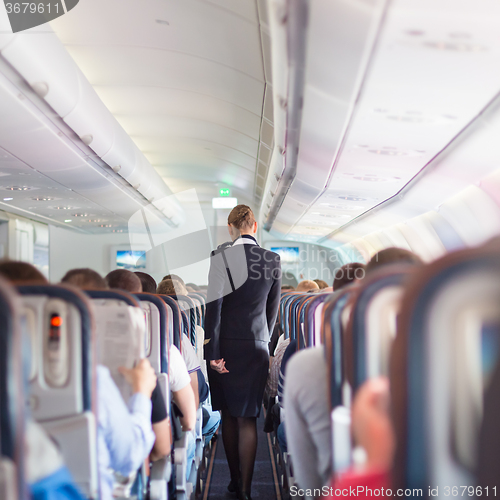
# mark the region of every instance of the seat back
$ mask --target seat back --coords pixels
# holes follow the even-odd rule
[[[204,328],[204,319],[206,308],[206,300],[204,295],[200,293],[196,292],[197,293],[190,293],[189,296],[198,302],[198,306],[200,310],[200,321],[199,325]]]
[[[397,265],[381,269],[364,279],[358,289],[353,302],[348,326],[346,330],[346,354],[352,356],[347,365],[350,371],[349,376],[354,393],[367,379],[389,374],[389,355],[391,346],[396,334],[396,318],[399,312],[405,283],[414,271],[414,266]]]
[[[498,357],[500,342],[500,260],[498,248],[485,247],[452,253],[427,266],[412,279],[403,297],[402,310],[391,361],[391,386],[398,446],[396,454],[394,477],[395,483],[413,489],[422,489],[426,497],[430,483],[439,489],[439,496],[445,497],[447,488],[475,485],[479,434],[483,412],[483,393],[489,382],[490,367]]]
[[[500,432],[498,432],[498,423],[500,420],[500,362],[497,361],[496,366],[492,371],[491,378],[485,393],[484,408],[484,414],[480,434],[478,452],[476,484],[484,491],[484,494],[488,496],[498,488],[498,479],[500,476]]]
[[[346,320],[344,312],[350,307],[349,301],[355,291],[355,287],[347,287],[332,295],[323,305],[323,330],[322,334],[327,366],[332,428],[332,473],[337,473],[349,466],[351,462],[350,413],[350,386],[347,381],[345,366],[345,355],[344,348],[345,344],[344,333]]]
[[[311,346],[320,345],[322,340],[321,331],[322,312],[325,301],[331,297],[331,294],[325,293],[319,293],[321,294],[314,295],[308,303],[305,313],[306,314],[305,327],[306,336],[309,340]]]
[[[31,394],[30,400],[33,416],[55,440],[62,452],[65,462],[81,490],[90,498],[98,498],[98,486],[96,444],[96,423],[94,403],[95,393],[95,361],[91,305],[85,296],[78,290],[65,286],[36,285],[38,286],[19,286],[18,291],[22,296],[24,313],[27,321],[31,326],[30,330],[32,361],[32,368],[30,376]]]
[[[169,312],[165,303],[161,298],[156,295],[147,293],[139,293],[134,295],[140,302],[141,306],[144,311],[146,320],[146,334],[147,340],[146,345],[150,347],[146,351],[146,355],[156,372],[168,374],[168,351],[170,344],[168,331],[169,323]]]
[[[290,327],[290,305],[293,300],[300,294],[296,292],[287,292],[282,294],[280,304],[280,320],[283,332],[286,338],[294,338],[295,332],[291,332]]]
[[[24,392],[23,361],[22,339],[19,316],[20,303],[13,289],[4,281],[0,279],[0,498],[7,500],[20,500],[25,498],[24,483],[24,454],[25,450],[24,439],[25,403]]]
[[[181,315],[186,318],[183,320],[185,324],[185,330],[184,332],[191,341],[192,345],[196,345],[196,308],[195,304],[191,298],[187,296],[183,295],[171,295],[172,298],[176,300],[181,310]]]
[[[182,322],[181,310],[176,300],[172,296],[166,295],[158,295],[170,308],[172,315],[173,326],[172,330],[173,334],[173,343],[180,351],[181,349]]]
[[[118,370],[121,365],[131,369],[140,359],[146,358],[146,350],[151,350],[150,337],[146,335],[146,320],[144,312],[136,298],[127,292],[110,290],[86,291],[87,295],[92,299],[96,329],[97,361],[108,368],[115,383],[126,402],[132,395],[132,389]]]

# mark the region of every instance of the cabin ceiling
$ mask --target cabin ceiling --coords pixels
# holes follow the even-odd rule
[[[441,206],[463,192],[472,193],[481,206],[490,206],[492,174],[500,172],[498,138],[500,131],[500,43],[497,26],[500,15],[499,0],[180,0],[137,2],[130,0],[84,0],[65,15],[31,33],[0,34],[0,113],[13,118],[0,127],[0,175],[5,179],[2,189],[16,188],[0,202],[0,207],[43,221],[64,224],[69,219],[61,210],[72,211],[71,226],[86,231],[127,231],[127,222],[139,208],[152,203],[175,227],[176,209],[157,207],[160,197],[194,188],[204,206],[226,186],[239,201],[254,206],[275,237],[336,247],[430,212],[453,222],[462,219]],[[297,167],[291,185],[282,187],[290,167]],[[0,26],[8,24],[7,15],[0,10]],[[307,16],[293,22],[294,10]],[[44,54],[45,47],[53,49],[55,54]],[[67,81],[75,87],[65,93]],[[32,40],[41,40],[39,51]],[[401,240],[396,231],[392,242]]]
[[[254,204],[255,183],[264,95],[266,85],[258,10],[255,0],[240,1],[228,0],[152,0],[140,3],[130,0],[85,0],[69,13],[52,22],[51,26],[105,104],[174,193],[196,187],[200,201],[211,201],[221,187],[232,187],[232,195],[245,202]]]
[[[454,163],[432,161],[437,156],[442,156],[458,142],[470,140],[461,135],[491,103],[500,89],[500,42],[497,22],[500,17],[500,3],[492,0],[392,0],[353,0],[349,2],[319,0],[307,3],[309,9],[302,114],[296,176],[273,224],[275,234],[292,239],[336,246],[380,229],[380,223],[389,225],[437,208],[447,199],[500,167],[491,162],[485,149],[476,148],[474,161],[460,161],[453,155]],[[370,215],[373,208],[378,206],[377,220]],[[404,189],[422,171],[421,179]],[[480,132],[487,133],[484,121]],[[272,197],[266,202],[272,206]]]

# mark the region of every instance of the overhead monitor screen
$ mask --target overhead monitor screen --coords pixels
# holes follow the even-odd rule
[[[120,250],[116,250],[116,267],[119,269],[146,269],[146,252],[144,251]]]
[[[281,263],[284,264],[299,264],[299,247],[272,247],[270,250],[280,255]]]

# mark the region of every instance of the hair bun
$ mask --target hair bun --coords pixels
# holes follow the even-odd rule
[[[234,207],[229,215],[228,220],[228,224],[232,225],[238,229],[249,229],[256,221],[253,212],[251,208],[245,205],[239,205]]]

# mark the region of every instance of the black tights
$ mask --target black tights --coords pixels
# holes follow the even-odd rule
[[[241,478],[241,491],[250,494],[253,473],[257,447],[257,436],[256,417],[232,417],[229,413],[227,409],[222,411],[222,434],[225,451],[230,471],[231,479],[236,485]]]

